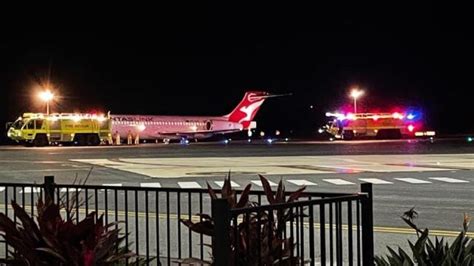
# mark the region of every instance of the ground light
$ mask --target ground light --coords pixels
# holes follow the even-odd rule
[[[467,142],[472,142],[474,139],[473,137],[467,137]]]

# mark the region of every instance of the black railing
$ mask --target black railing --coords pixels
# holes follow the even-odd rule
[[[62,201],[66,207],[75,210],[74,220],[79,221],[92,211],[99,215],[103,214],[105,223],[120,222],[116,225],[126,237],[125,241],[134,252],[146,259],[155,258],[153,264],[169,265],[180,259],[191,257],[210,261],[212,255],[216,265],[227,265],[233,252],[232,237],[247,229],[232,230],[232,226],[252,217],[258,220],[260,227],[278,225],[278,220],[270,220],[277,217],[277,213],[285,210],[294,214],[281,226],[281,238],[292,238],[294,245],[291,255],[301,261],[308,262],[313,266],[315,262],[340,264],[345,262],[349,265],[369,265],[373,258],[372,203],[371,188],[370,184],[362,184],[362,193],[355,194],[339,193],[307,193],[296,202],[289,204],[269,205],[262,190],[250,192],[250,201],[259,203],[259,207],[239,209],[229,209],[223,202],[211,200],[206,189],[190,189],[143,187],[129,187],[55,184],[53,177],[45,177],[45,184],[0,183],[0,211],[17,221],[9,204],[12,200],[23,206],[28,213],[34,216],[37,212],[35,204],[39,198],[48,195],[57,202]],[[214,239],[204,235],[195,233],[181,223],[179,218],[197,221],[203,219],[197,213],[212,214],[214,219],[217,233]],[[0,258],[5,258],[11,249],[2,238],[0,245]],[[205,246],[213,244],[211,250]],[[257,245],[257,250],[265,246]],[[273,233],[267,229],[266,234]]]
[[[362,184],[362,193],[351,195],[344,195],[297,201],[290,203],[277,204],[237,209],[230,209],[226,200],[218,199],[213,201],[212,214],[216,228],[213,250],[216,265],[227,265],[229,258],[235,261],[232,265],[271,265],[275,264],[292,265],[315,265],[318,261],[319,265],[373,265],[372,193],[370,184]]]

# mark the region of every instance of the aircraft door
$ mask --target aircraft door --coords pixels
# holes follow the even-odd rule
[[[209,120],[207,121],[206,122],[205,126],[206,130],[207,130],[209,131],[213,129],[212,121],[210,120]]]

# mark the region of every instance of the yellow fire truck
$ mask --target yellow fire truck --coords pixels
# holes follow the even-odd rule
[[[7,136],[14,141],[30,146],[44,146],[58,144],[73,144],[83,146],[94,146],[98,145],[102,142],[107,142],[111,135],[111,128],[112,124],[109,114],[105,115],[69,113],[48,114],[38,113],[25,113],[14,122],[7,124]]]

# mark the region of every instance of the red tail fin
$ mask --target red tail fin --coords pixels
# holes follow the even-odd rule
[[[263,103],[265,99],[270,95],[266,92],[252,91],[254,92],[246,92],[243,99],[241,101],[237,106],[230,114],[226,115],[229,121],[241,123],[246,130],[255,116],[260,107]]]

